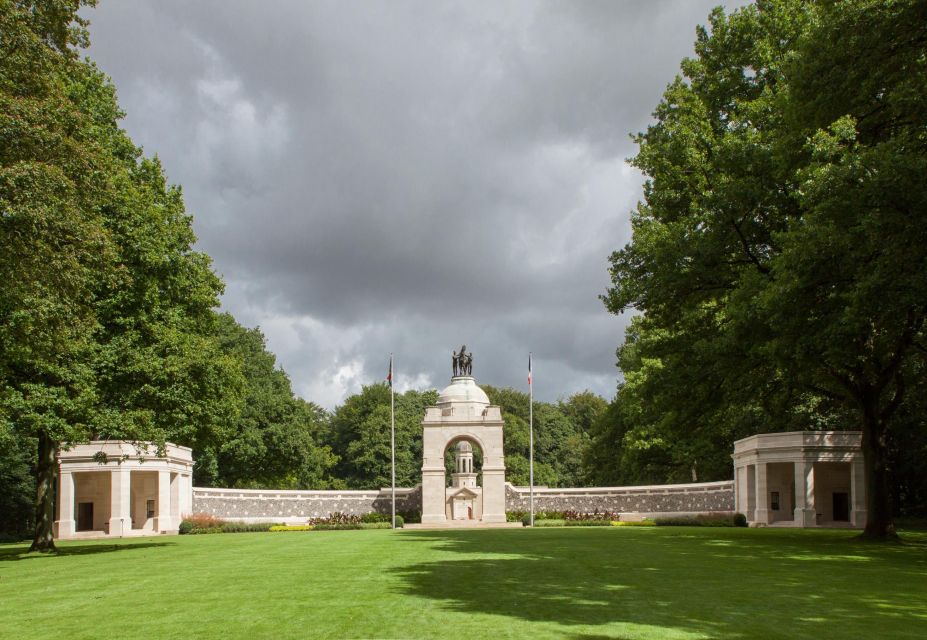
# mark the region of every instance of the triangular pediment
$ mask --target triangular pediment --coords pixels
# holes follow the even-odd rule
[[[452,499],[469,499],[473,498],[478,497],[479,494],[466,487],[462,487],[456,492],[452,495]]]

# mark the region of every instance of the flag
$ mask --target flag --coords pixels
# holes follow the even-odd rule
[[[528,383],[530,387],[532,383],[532,370],[531,359],[531,355],[529,352],[528,369]]]
[[[390,359],[388,375],[387,374],[386,380],[392,389],[393,383],[393,361],[392,356]]]

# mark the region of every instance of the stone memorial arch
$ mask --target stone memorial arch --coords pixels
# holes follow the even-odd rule
[[[422,524],[437,524],[465,518],[493,522],[505,522],[505,471],[503,449],[503,422],[499,406],[491,406],[487,396],[470,375],[454,375],[449,386],[441,392],[437,404],[427,408],[423,421]],[[450,447],[455,447],[456,458],[452,486],[446,484],[445,453]],[[482,453],[482,487],[476,486],[476,474],[472,465],[472,447],[478,447]],[[455,373],[470,372],[469,363],[458,369],[455,353]]]

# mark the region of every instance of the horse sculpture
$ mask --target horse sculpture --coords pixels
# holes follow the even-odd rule
[[[455,377],[459,376],[472,375],[472,353],[466,353],[466,345],[462,345],[459,352],[453,352],[452,360],[453,374]]]

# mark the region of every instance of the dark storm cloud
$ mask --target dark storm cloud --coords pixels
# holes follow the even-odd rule
[[[299,393],[328,407],[384,374],[389,351],[396,352],[400,386],[441,386],[449,374],[450,350],[465,341],[475,354],[474,374],[484,383],[523,386],[527,352],[534,350],[538,397],[551,400],[588,387],[610,397],[615,385],[614,353],[628,319],[608,315],[597,297],[608,286],[607,255],[630,239],[629,213],[640,196],[641,176],[623,162],[635,152],[628,135],[643,128],[683,56],[690,54],[695,29],[715,2],[374,3],[105,1],[90,16],[94,59],[115,80],[132,139],[161,157],[171,181],[181,184],[201,242],[228,283],[223,305],[244,324],[261,326]]]

